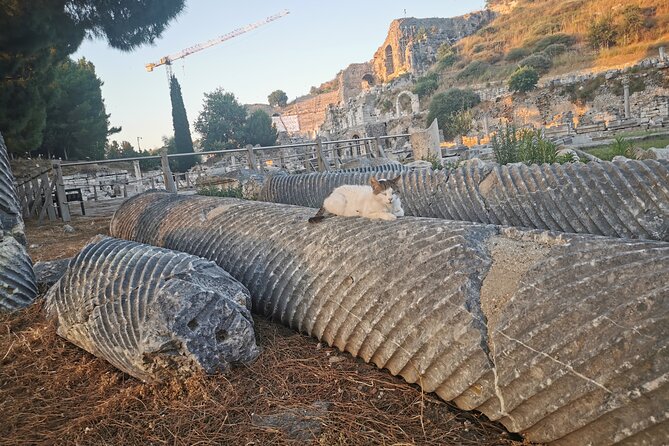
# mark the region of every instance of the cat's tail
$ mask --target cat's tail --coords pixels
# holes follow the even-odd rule
[[[318,211],[315,216],[308,219],[308,222],[313,224],[318,223],[320,222],[326,218],[326,214],[327,212],[324,207],[321,207]]]

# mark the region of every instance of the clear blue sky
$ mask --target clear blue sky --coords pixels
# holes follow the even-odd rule
[[[264,1],[258,0],[232,1],[210,0],[188,0],[185,9],[153,46],[145,46],[129,54],[108,48],[104,41],[85,41],[73,58],[85,57],[94,63],[98,77],[103,81],[103,95],[112,126],[122,126],[122,132],[111,137],[117,140],[126,140],[136,147],[138,136],[143,150],[162,146],[162,137],[173,134],[168,85],[164,67],[160,67],[150,73],[145,70],[144,65],[198,43],[206,41],[286,9],[290,11],[289,15],[237,37],[189,56],[173,64],[173,69],[180,83],[192,132],[194,122],[202,108],[204,94],[221,87],[234,93],[241,103],[266,103],[268,94],[277,89],[283,89],[291,100],[308,92],[311,86],[333,79],[336,73],[351,63],[369,61],[385,38],[390,23],[394,18],[408,17],[452,17],[483,8],[485,0],[404,0],[364,1],[341,0],[330,2],[299,0]]]

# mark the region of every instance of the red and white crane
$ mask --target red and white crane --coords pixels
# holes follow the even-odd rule
[[[283,11],[268,17],[262,20],[237,29],[213,39],[184,49],[174,54],[163,57],[157,62],[153,63],[149,63],[145,65],[147,71],[152,72],[157,66],[165,65],[169,73],[171,63],[176,60],[181,59],[187,56],[228,40],[283,17],[289,14],[289,10],[283,10]]]

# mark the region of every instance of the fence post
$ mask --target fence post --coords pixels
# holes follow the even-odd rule
[[[62,172],[61,161],[59,160],[54,160],[52,165],[55,172],[56,192],[56,197],[58,204],[59,208],[61,211],[61,217],[64,222],[70,222],[71,218],[65,192],[64,183]]]
[[[383,158],[387,158],[385,151],[382,145],[380,136],[376,136],[376,141],[377,151],[378,157]]]
[[[50,221],[56,221],[56,214],[54,209],[53,196],[53,184],[49,181],[48,172],[43,172],[40,177],[41,185],[42,189],[44,192],[44,198],[45,202],[43,207],[38,218],[39,224],[43,219],[45,210]]]
[[[311,152],[310,148],[303,148],[304,160],[304,165],[307,172],[313,172],[313,167],[310,160],[311,156],[310,152]]]
[[[247,143],[246,147],[248,155],[248,166],[250,170],[255,171],[257,168],[257,161],[255,155],[254,148],[252,145],[248,144]]]
[[[316,153],[319,171],[322,172],[326,171],[330,171],[330,167],[327,161],[324,156],[322,148],[322,143],[320,138],[316,138]]]
[[[136,191],[139,193],[143,192],[144,190],[142,179],[142,175],[139,160],[134,160],[133,163],[134,170],[136,181]]]
[[[175,193],[177,192],[177,190],[170,167],[166,149],[162,149],[161,152],[161,163],[163,174],[165,187],[168,192]]]

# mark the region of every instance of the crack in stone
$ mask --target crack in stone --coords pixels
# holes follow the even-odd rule
[[[612,395],[617,396],[613,391],[609,389],[605,386],[597,381],[577,371],[570,365],[544,352],[537,350],[517,339],[511,337],[506,334],[500,330],[495,331],[500,334],[509,340],[515,342],[533,352],[543,356],[561,365],[577,377],[581,378],[603,390]]]

